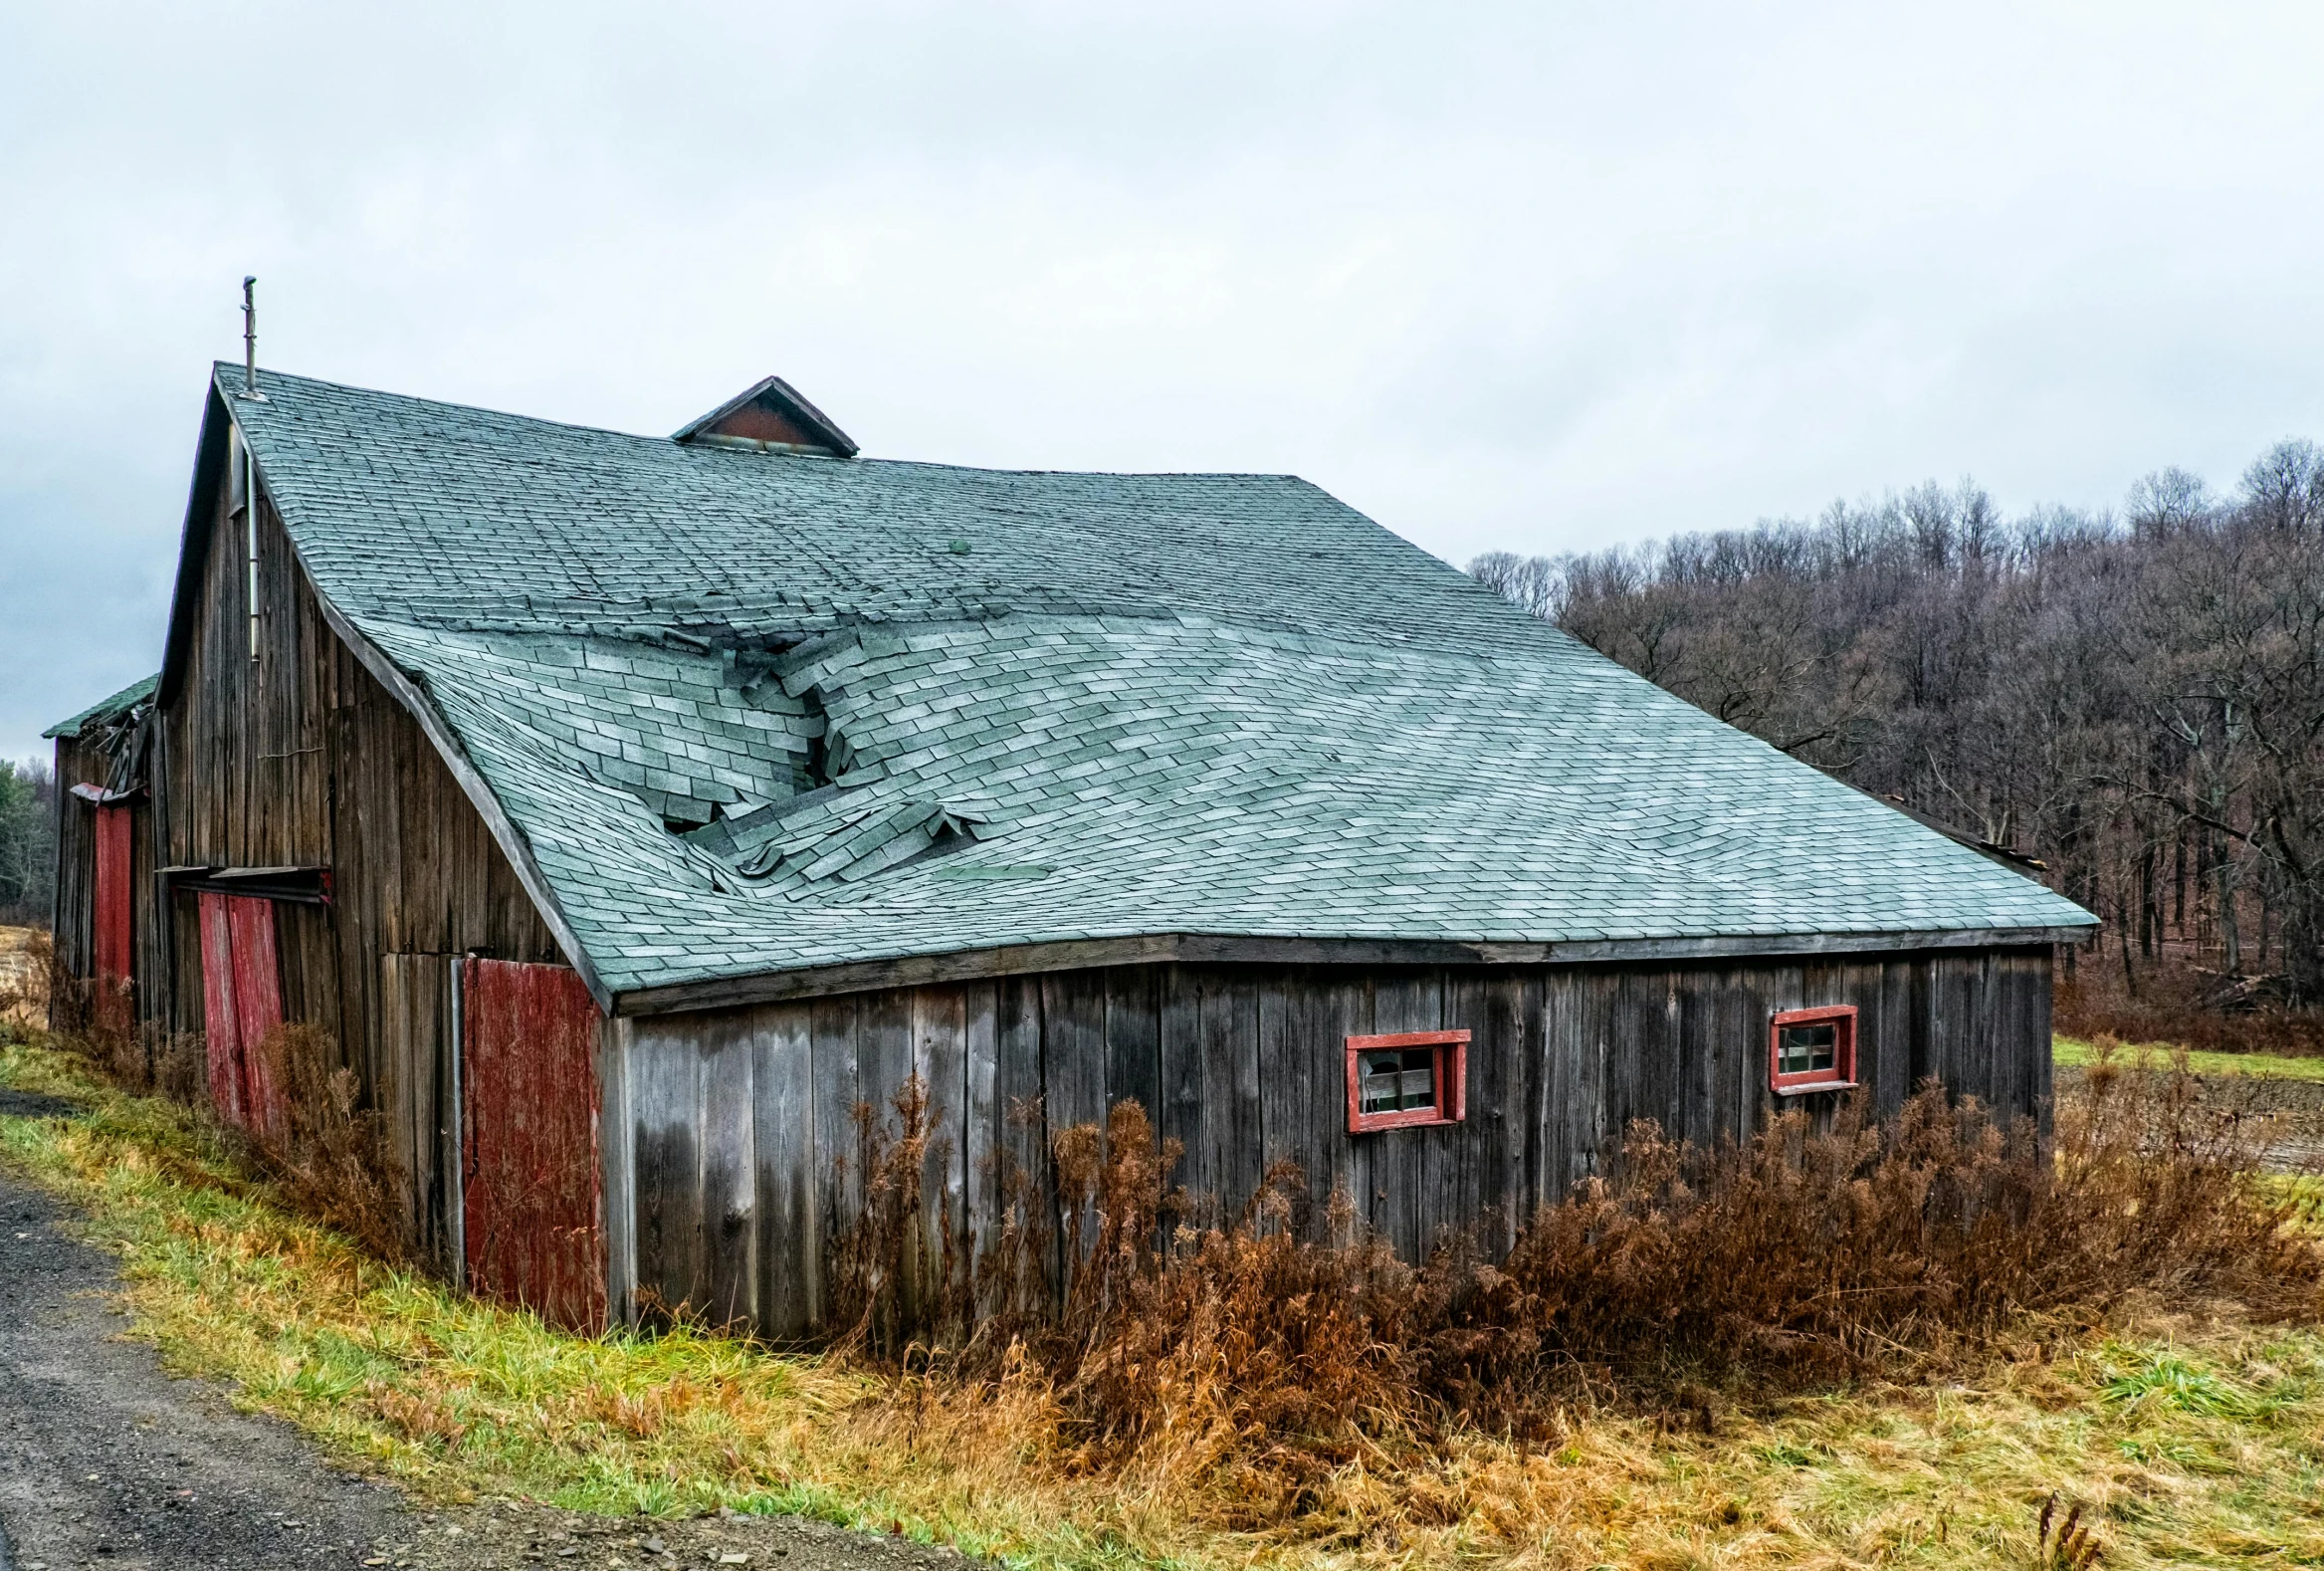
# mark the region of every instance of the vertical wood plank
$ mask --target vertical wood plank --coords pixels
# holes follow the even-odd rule
[[[754,1035],[751,1011],[730,1010],[706,1016],[691,1016],[702,1061],[698,1123],[702,1133],[706,1315],[714,1326],[756,1321],[759,1232],[756,1211],[757,1158],[755,1148]]]
[[[2031,1111],[2045,1136],[2050,1131],[2054,1102],[2054,1085],[2052,1039],[2053,1023],[2053,951],[2045,945],[2024,955],[2024,985],[2027,990],[2028,1016],[2023,1050],[2031,1056],[2032,1072],[2029,1089],[2032,1100]]]
[[[1461,968],[1446,973],[1444,1027],[1469,1029],[1467,1123],[1456,1134],[1450,1213],[1460,1224],[1477,1226],[1479,1244],[1492,1254],[1507,1249],[1515,1229],[1529,1215],[1525,1174],[1526,1118],[1536,1045],[1527,1026],[1525,978],[1512,970]]]
[[[993,1246],[1006,1199],[1002,1184],[1004,1157],[998,1054],[998,991],[995,983],[987,981],[970,984],[963,992],[963,1108],[961,1117],[963,1205],[971,1267],[979,1265]]]
[[[1211,1175],[1222,1216],[1231,1220],[1244,1216],[1262,1180],[1265,1145],[1258,1065],[1258,967],[1219,966],[1198,968],[1197,977],[1200,1043],[1203,1150],[1199,1165]]]
[[[1048,1110],[1053,1131],[1087,1124],[1103,1125],[1107,1106],[1107,976],[1101,969],[1046,974],[1041,980]]]
[[[1148,965],[1109,968],[1102,974],[1106,995],[1104,1017],[1106,1061],[1105,1101],[1110,1111],[1114,1103],[1134,1100],[1160,1129],[1160,968]]]
[[[1062,1261],[1054,1232],[1057,1203],[1049,1143],[1042,989],[1038,977],[1000,978],[994,985],[994,1031],[995,1197],[1005,1206],[1023,1208],[1018,1227],[1048,1226],[1052,1239],[1044,1263],[1051,1294],[1062,1291]]]
[[[635,1125],[628,1064],[635,1023],[628,1018],[606,1018],[600,1026],[597,1058],[601,1092],[600,1125],[606,1246],[605,1273],[608,1319],[613,1326],[635,1325],[638,1321],[636,1225],[637,1201],[634,1138]]]
[[[831,1311],[829,1261],[839,1237],[861,1220],[864,1191],[856,1108],[869,1100],[865,1093],[858,1029],[859,996],[847,995],[814,1000],[809,1007],[813,1061],[812,1095],[816,1196],[814,1208],[819,1227],[819,1278],[824,1293],[817,1306],[818,1322]]]
[[[1357,1137],[1370,1162],[1369,1214],[1372,1222],[1407,1259],[1419,1259],[1433,1240],[1431,1234],[1442,1210],[1438,1192],[1444,1182],[1444,1149],[1455,1135],[1452,1128],[1423,1126],[1383,1131]],[[1441,971],[1398,968],[1373,974],[1372,1033],[1437,1030],[1443,1025],[1443,980]]]
[[[771,1005],[754,1012],[752,1037],[754,1140],[758,1234],[758,1319],[762,1334],[782,1341],[803,1337],[822,1314],[822,1234],[817,1211],[819,1151],[816,1142],[820,1127],[815,1109],[813,1009],[805,1003]]]
[[[1041,980],[1044,1084],[1049,1134],[1052,1145],[1064,1131],[1086,1126],[1104,1127],[1106,1108],[1106,981],[1103,971],[1087,970],[1047,974]],[[1078,1234],[1086,1241],[1094,1236],[1097,1220],[1094,1205],[1084,1204],[1076,1215],[1066,1194],[1059,1193],[1056,1226],[1063,1245]]]
[[[1206,1086],[1199,979],[1193,969],[1180,965],[1160,967],[1158,1038],[1159,1080],[1159,1132],[1162,1138],[1177,1141],[1183,1149],[1180,1180],[1193,1206],[1190,1219],[1198,1223],[1216,1220],[1220,1213],[1222,1176],[1210,1165],[1214,1146],[1207,1132]]]
[[[914,1069],[928,1086],[930,1134],[922,1178],[922,1228],[927,1257],[941,1267],[949,1262],[956,1269],[967,1246],[965,1161],[966,1039],[967,997],[963,986],[916,988],[913,993]]]
[[[698,1118],[703,1103],[702,1060],[690,1031],[651,1017],[636,1023],[627,1065],[631,1084],[632,1132],[636,1185],[637,1285],[670,1310],[701,1311],[708,1297],[703,1261],[704,1183]]]

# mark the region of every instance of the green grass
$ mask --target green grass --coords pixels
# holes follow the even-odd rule
[[[2324,1081],[2324,1056],[2287,1056],[2257,1053],[2191,1051],[2186,1054],[2189,1070],[2200,1075],[2236,1075]],[[2115,1061],[2129,1067],[2168,1068],[2180,1050],[2167,1043],[2126,1045],[2117,1051]],[[2053,1063],[2063,1066],[2086,1067],[2096,1061],[2097,1054],[2089,1042],[2060,1035],[2053,1038]]]
[[[2033,1564],[2034,1516],[2052,1488],[2094,1512],[2108,1567],[2324,1565],[2324,1335],[2312,1327],[2254,1327],[2230,1310],[2169,1305],[2101,1331],[2034,1325],[1980,1364],[1926,1385],[1873,1384],[1779,1400],[1738,1394],[1712,1435],[1622,1410],[1572,1413],[1556,1441],[1531,1447],[1468,1433],[1426,1458],[1344,1469],[1291,1521],[1249,1521],[1232,1472],[1173,1471],[1168,1458],[1120,1471],[1089,1465],[1037,1377],[972,1391],[870,1374],[825,1358],[780,1356],[706,1334],[578,1338],[384,1266],[282,1208],[201,1122],[179,1108],[102,1088],[60,1053],[0,1044],[0,1084],[75,1097],[87,1110],[69,1118],[0,1118],[0,1162],[77,1206],[92,1239],[118,1253],[133,1326],[173,1371],[221,1382],[242,1406],[286,1417],[334,1454],[430,1497],[523,1496],[598,1512],[791,1511],[956,1545],[1024,1566],[1233,1568],[1593,1567],[2021,1567]]]

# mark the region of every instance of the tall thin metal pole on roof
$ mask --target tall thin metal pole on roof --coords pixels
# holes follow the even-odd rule
[[[243,282],[243,312],[245,319],[246,369],[244,397],[258,397],[255,346],[255,276],[246,276]]]

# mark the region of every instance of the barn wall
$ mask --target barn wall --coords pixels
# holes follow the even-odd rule
[[[807,1331],[826,1305],[824,1244],[862,1202],[854,1107],[881,1105],[915,1072],[931,1086],[943,1149],[931,1153],[924,1227],[934,1235],[946,1211],[979,1240],[996,1225],[995,1156],[1043,1176],[1049,1136],[1133,1097],[1185,1152],[1176,1179],[1216,1204],[1238,1207],[1277,1157],[1299,1162],[1319,1199],[1341,1190],[1409,1257],[1445,1229],[1493,1214],[1499,1231],[1596,1169],[1630,1120],[1647,1117],[1696,1142],[1744,1133],[1766,1121],[1778,1101],[1766,1087],[1768,1016],[1777,1010],[1837,1004],[1859,1007],[1858,1074],[1884,1112],[1930,1075],[2012,1114],[2039,1114],[2049,1094],[2049,951],[2043,948],[1663,966],[1378,968],[1172,964],[1081,971],[624,1020],[608,1031],[610,1147],[608,1182],[617,1298],[630,1282],[722,1320],[743,1315],[777,1336]],[[1466,1123],[1354,1136],[1345,1133],[1344,1038],[1350,1034],[1461,1027],[1472,1030]]]
[[[112,756],[89,739],[60,738],[56,742],[57,814],[56,881],[52,911],[52,931],[60,964],[69,977],[86,980],[95,975],[96,806],[70,793],[75,785],[108,786]],[[162,925],[158,912],[155,819],[151,797],[140,795],[131,799],[131,897],[133,1006],[141,1018],[158,1007],[164,958]]]
[[[329,1031],[394,1130],[416,1220],[433,1247],[446,1247],[450,957],[472,951],[516,961],[562,962],[562,955],[496,841],[416,722],[332,631],[276,516],[262,503],[259,537],[260,658],[250,658],[246,538],[222,497],[201,572],[182,678],[163,707],[160,764],[166,866],[324,866],[332,873],[332,904],[276,904],[286,1015]],[[174,982],[150,1011],[178,1031],[202,1028],[201,956],[191,894],[177,896],[164,935]]]

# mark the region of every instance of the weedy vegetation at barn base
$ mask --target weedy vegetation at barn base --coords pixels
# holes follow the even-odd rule
[[[1823,1135],[1790,1122],[1743,1149],[1693,1154],[1635,1130],[1621,1179],[1542,1215],[1504,1261],[1448,1249],[1422,1268],[1395,1261],[1280,1172],[1231,1230],[1173,1229],[1167,1162],[1134,1107],[1060,1146],[1059,1173],[1084,1196],[1086,1266],[1069,1281],[1065,1312],[914,1327],[867,1245],[854,1338],[825,1354],[778,1353],[677,1318],[652,1333],[580,1338],[463,1296],[300,1212],[328,1200],[166,1097],[123,1091],[55,1039],[23,1032],[0,1049],[0,1085],[70,1099],[72,1116],[0,1116],[0,1163],[73,1201],[122,1260],[127,1307],[172,1369],[230,1382],[238,1401],[300,1424],[335,1455],[438,1499],[515,1495],[604,1512],[790,1511],[942,1541],[1026,1566],[2032,1566],[2055,1562],[2070,1512],[2084,1559],[2108,1566],[2303,1564],[2324,1560],[2324,1356],[2312,1181],[2263,1171],[2264,1137],[2207,1115],[2187,1076],[2119,1075],[2102,1063],[2060,1119],[2054,1155],[1930,1096],[1884,1128],[1843,1117]],[[913,1161],[911,1118],[891,1115],[873,1160],[901,1184]]]

